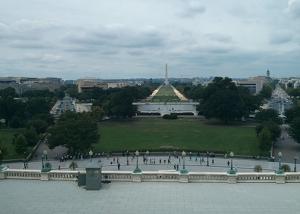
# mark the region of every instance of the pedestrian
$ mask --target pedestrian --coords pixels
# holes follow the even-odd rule
[[[227,162],[227,166],[229,167],[230,163],[229,159]]]
[[[58,167],[58,170],[62,169],[61,168],[60,164]]]
[[[214,157],[212,160],[212,164],[214,164]]]
[[[118,170],[120,170],[120,163],[118,163]]]

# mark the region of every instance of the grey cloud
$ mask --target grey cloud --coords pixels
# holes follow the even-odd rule
[[[291,14],[292,16],[296,18],[300,18],[300,0],[289,0],[288,5],[288,10]]]
[[[283,44],[291,41],[293,38],[292,34],[288,33],[274,33],[276,34],[272,34],[270,39],[270,43],[273,44]]]
[[[227,35],[215,33],[211,33],[204,35],[211,40],[220,42],[225,43],[231,43],[232,41],[232,37]]]
[[[202,5],[199,1],[193,0],[186,0],[184,1],[183,2],[183,6],[181,10],[178,14],[180,17],[189,18],[194,17],[198,15],[202,14],[206,11],[206,7]]]
[[[155,30],[151,29],[138,30],[134,31],[125,27],[117,27],[111,28],[107,27],[103,27],[93,31],[88,31],[80,35],[69,35],[68,37],[64,38],[64,42],[68,42],[70,44],[74,46],[74,47],[68,50],[89,51],[101,51],[109,49],[120,49],[125,48],[131,49],[150,48],[154,48],[161,47],[165,45],[166,41],[165,37],[159,32]]]
[[[41,49],[50,48],[50,46],[46,40],[50,36],[51,39],[52,34],[61,27],[51,22],[32,21],[23,19],[9,24],[0,23],[0,43],[4,43],[2,45],[8,46],[13,48],[28,49]]]

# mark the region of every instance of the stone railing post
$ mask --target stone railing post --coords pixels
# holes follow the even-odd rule
[[[227,174],[227,183],[232,184],[236,184],[237,182],[237,174]]]
[[[2,180],[6,178],[5,173],[5,172],[0,170],[0,180]]]
[[[284,184],[286,181],[286,175],[284,174],[276,174],[275,177],[276,184]]]
[[[49,179],[49,173],[47,172],[41,172],[41,179],[40,180],[44,181],[48,181]]]
[[[184,183],[188,183],[189,181],[189,174],[184,174],[180,173],[179,176],[179,182]]]
[[[142,173],[132,173],[132,181],[135,182],[142,182]]]

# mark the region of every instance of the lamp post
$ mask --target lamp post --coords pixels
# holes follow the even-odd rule
[[[278,169],[277,173],[280,174],[282,174],[283,173],[281,165],[282,157],[282,153],[280,152],[278,152]]]
[[[91,149],[89,152],[90,160],[91,163],[92,161],[93,151]]]
[[[189,173],[188,172],[188,171],[185,166],[185,162],[186,152],[184,151],[182,151],[182,155],[181,153],[183,161],[183,167],[181,171],[179,171],[183,174]]]
[[[42,169],[44,169],[44,154],[42,154]]]
[[[47,150],[43,150],[43,154],[46,161],[47,161],[47,154],[48,154]]]
[[[147,160],[146,158],[147,162],[145,163],[148,163],[149,155],[150,153],[147,149],[146,154],[146,156]]]
[[[207,166],[209,166],[209,152],[207,150],[206,154],[207,160]]]
[[[2,159],[2,150],[0,148],[0,169],[1,171]]]
[[[182,152],[183,166],[183,170],[185,170],[185,159],[186,153],[187,152],[183,151]]]
[[[230,166],[230,170],[233,171],[233,161],[234,153],[232,152],[230,152],[231,163]]]
[[[135,153],[136,159],[137,157],[136,163],[136,167],[134,171],[134,173],[140,173],[141,171],[141,169],[139,169],[138,164],[139,155],[139,151],[137,150]]]
[[[298,158],[298,157],[295,156],[294,159],[294,172],[296,172],[297,171],[296,166]]]

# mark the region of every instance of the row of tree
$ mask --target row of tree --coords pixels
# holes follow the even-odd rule
[[[256,120],[261,123],[260,124],[256,126],[256,133],[258,137],[260,145],[260,149],[264,152],[266,152],[270,151],[272,144],[279,138],[281,134],[281,130],[280,125],[282,121],[281,120],[278,115],[278,112],[272,109],[268,109],[266,110],[262,110],[256,114]]]
[[[287,122],[290,126],[289,130],[289,134],[296,140],[296,142],[300,143],[300,106],[295,106],[295,107],[288,110],[287,110],[286,114],[287,120],[286,120]]]
[[[50,148],[53,148],[57,146],[62,145],[68,148],[70,154],[82,153],[87,152],[92,146],[98,142],[100,136],[98,132],[98,128],[97,121],[93,115],[93,113],[81,113],[67,112],[61,116],[59,120],[49,130],[49,134],[48,143]]]
[[[225,123],[229,123],[230,121],[239,120],[244,117],[244,119],[248,117],[250,113],[259,108],[263,100],[270,97],[272,93],[272,87],[268,85],[265,85],[259,95],[252,95],[247,88],[243,87],[239,87],[229,78],[216,77],[207,87],[200,86],[190,87],[188,86],[183,89],[183,92],[188,98],[200,101],[201,105],[199,107],[200,114],[202,114],[207,118],[215,118],[219,119]]]

